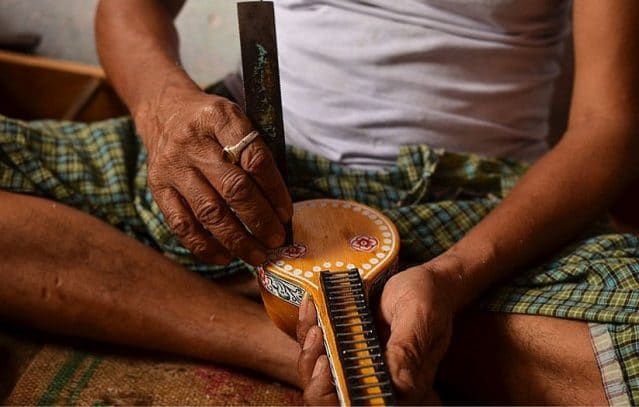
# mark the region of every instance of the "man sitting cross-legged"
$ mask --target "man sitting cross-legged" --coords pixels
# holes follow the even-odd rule
[[[108,76],[131,111],[132,117],[91,124],[0,120],[0,303],[0,315],[49,331],[186,354],[229,365],[250,368],[304,389],[307,403],[336,403],[320,335],[308,300],[301,306],[299,338],[302,348],[275,328],[259,304],[243,295],[252,292],[211,279],[227,277],[266,261],[267,250],[283,244],[283,226],[292,216],[292,201],[320,197],[356,200],[380,209],[396,223],[402,240],[402,271],[389,280],[382,294],[378,323],[389,334],[385,346],[388,367],[400,400],[415,403],[438,400],[437,389],[458,402],[586,404],[639,403],[639,320],[639,237],[613,233],[597,220],[637,175],[639,37],[636,24],[639,8],[633,3],[573,1],[551,6],[542,2],[445,6],[435,1],[276,1],[285,115],[291,183],[287,191],[263,142],[257,139],[244,150],[237,166],[222,159],[222,147],[236,143],[253,129],[232,98],[239,99],[237,76],[228,79],[215,95],[205,94],[179,66],[177,35],[172,22],[183,1],[113,0],[100,2],[96,19],[99,54]],[[552,85],[571,10],[573,18],[576,69],[568,129],[559,144],[548,151],[544,143]],[[535,163],[529,164],[483,156],[503,156]]]

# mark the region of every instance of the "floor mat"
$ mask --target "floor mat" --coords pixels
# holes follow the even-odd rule
[[[56,345],[45,345],[37,354],[23,373],[5,403],[9,405],[90,405],[95,406],[112,405],[302,405],[301,393],[294,389],[244,373],[203,363],[170,357],[161,357],[120,352],[88,351]]]

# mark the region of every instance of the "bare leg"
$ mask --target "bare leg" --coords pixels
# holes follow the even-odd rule
[[[177,265],[162,255],[99,220],[72,208],[43,199],[0,191],[0,315],[48,331],[184,354],[258,371],[291,384],[297,384],[296,366],[299,346],[272,324],[261,305],[206,280]]]
[[[455,404],[476,402],[500,405],[504,404],[601,405],[608,405],[601,378],[592,347],[587,323],[578,321],[536,316],[508,314],[474,313],[464,316],[457,324],[450,350],[441,366],[440,376]]]

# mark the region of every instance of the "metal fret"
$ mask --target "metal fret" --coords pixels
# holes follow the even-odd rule
[[[383,381],[385,382],[371,383],[358,385],[354,386],[354,388],[359,389],[364,389],[374,387],[382,387],[385,385],[390,385],[390,381]]]
[[[340,328],[344,328],[360,326],[362,327],[365,326],[371,325],[374,323],[371,321],[362,321],[364,322],[344,323],[337,323],[333,326]]]
[[[344,350],[343,349],[342,354],[355,353],[365,351],[369,351],[374,349],[378,349],[381,347],[377,344],[374,345],[365,347],[366,348],[356,348]]]
[[[350,345],[354,344],[367,343],[371,341],[370,339],[363,339],[359,340],[350,340],[342,341],[342,344],[346,344]]]
[[[344,299],[350,299],[356,297],[361,297],[365,296],[363,294],[359,294],[343,295],[339,294],[341,295],[334,296],[328,295],[328,299],[330,300],[334,300],[339,299],[339,300]]]
[[[371,377],[380,376],[384,374],[384,372],[374,372],[376,373],[372,373],[356,375],[349,376],[349,379],[354,380],[358,379],[362,379]]]
[[[347,315],[338,315],[333,318],[338,319],[358,318],[360,316],[368,317],[371,315],[367,312],[362,312],[358,314],[352,315],[353,313],[352,311],[351,314]]]
[[[369,359],[374,360],[382,357],[383,356],[379,353],[374,354],[362,356],[346,357],[345,356],[344,360],[351,361],[364,360]]]
[[[370,334],[374,331],[370,330],[365,330],[367,331],[355,332],[340,332],[335,335],[340,336],[351,336],[360,335],[368,333]]]
[[[337,307],[342,306],[340,305],[355,304],[362,304],[366,305],[366,303],[365,299],[362,299],[354,301],[350,301],[336,302],[332,303],[332,306]]]
[[[355,311],[362,312],[360,311],[364,311],[368,308],[364,305],[360,305],[362,306],[355,306],[351,307],[341,308],[335,311],[337,313],[342,313]]]

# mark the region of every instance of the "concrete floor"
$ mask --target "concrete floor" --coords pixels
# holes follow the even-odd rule
[[[57,58],[78,61],[91,64],[98,64],[94,43],[93,20],[97,0],[0,0],[0,35],[13,33],[28,32],[42,34],[43,40],[37,50],[37,54]],[[236,2],[231,0],[188,0],[177,20],[177,24],[181,40],[181,51],[184,66],[198,83],[208,84],[222,77],[239,66],[239,38],[237,29]]]

